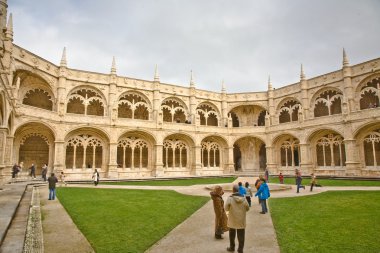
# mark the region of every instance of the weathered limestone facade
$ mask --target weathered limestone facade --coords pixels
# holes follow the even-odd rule
[[[239,173],[258,174],[266,168],[272,173],[292,174],[297,167],[305,174],[314,172],[320,175],[355,176],[380,176],[380,109],[379,105],[380,87],[380,58],[351,66],[344,51],[342,69],[307,80],[301,65],[300,82],[277,89],[273,89],[269,79],[267,91],[229,94],[223,87],[220,93],[197,89],[191,74],[189,88],[160,82],[157,67],[153,80],[141,80],[117,75],[114,59],[109,75],[68,68],[65,49],[60,64],[56,65],[13,43],[12,15],[7,18],[7,2],[2,0],[0,4],[1,12],[0,20],[1,34],[0,55],[1,59],[0,98],[0,182],[10,181],[12,164],[23,161],[25,169],[35,162],[38,175],[44,162],[49,165],[50,170],[65,171],[68,179],[90,179],[94,168],[99,169],[102,178],[135,178],[155,176],[218,175]]]

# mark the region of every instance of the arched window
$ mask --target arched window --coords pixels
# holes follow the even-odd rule
[[[187,119],[186,116],[186,112],[184,106],[179,102],[173,99],[168,99],[163,102],[161,106],[161,109],[163,113],[163,121],[168,122],[185,123]]]
[[[281,145],[281,166],[287,167],[290,166],[294,167],[295,166],[299,166],[300,162],[299,156],[300,152],[299,148],[300,148],[298,139],[288,138],[290,139],[285,140]]]
[[[164,141],[163,146],[163,159],[164,167],[168,169],[169,168],[185,168],[187,167],[188,151],[188,147],[185,142],[175,139],[169,139]]]
[[[125,95],[119,99],[118,106],[118,117],[123,118],[139,119],[144,120],[149,120],[149,107],[147,101],[141,96],[137,94],[127,94]]]
[[[333,134],[329,134],[322,137],[317,141],[316,145],[317,145],[316,149],[317,165],[320,167],[334,167],[338,166],[340,167],[345,166],[345,149],[343,139],[340,135]]]
[[[82,134],[70,138],[66,143],[66,168],[91,168],[93,169],[102,167],[102,160],[103,146],[102,141],[98,138],[94,136]]]
[[[128,137],[121,139],[118,143],[118,154],[117,156],[118,166],[124,168],[122,169],[128,168],[132,169],[139,168],[140,170],[148,167],[148,145],[146,141],[142,139],[135,137]]]
[[[218,143],[209,141],[205,142],[205,141],[201,143],[201,159],[203,167],[208,167],[206,168],[215,167],[220,167],[220,147]]]
[[[299,111],[301,108],[301,104],[297,101],[293,100],[289,100],[283,104],[280,109],[279,119],[279,123],[284,123],[289,122],[298,121],[298,115]]]
[[[337,114],[341,114],[342,112],[342,105],[343,96],[341,92],[333,90],[328,90],[326,91],[321,93],[317,99],[316,100],[314,106],[314,116],[317,117],[332,115]]]
[[[380,163],[380,135],[379,130],[369,133],[364,139],[364,145],[365,165],[368,166],[372,166],[377,167]]]
[[[380,77],[374,79],[369,82],[368,82],[366,86],[362,87],[360,94],[361,95],[360,102],[360,108],[361,110],[366,109],[375,108],[379,106],[380,85]]]
[[[105,103],[103,99],[100,94],[93,90],[89,89],[81,89],[74,92],[68,97],[67,110],[68,113],[82,114],[89,115],[104,116],[104,107]]]
[[[215,109],[211,107],[212,106],[205,104],[198,106],[196,110],[198,111],[197,112],[200,116],[200,123],[201,125],[214,126],[218,126],[218,115]]]
[[[53,105],[52,98],[47,91],[38,88],[33,90],[29,90],[25,95],[22,102],[23,104],[40,108],[52,111]]]

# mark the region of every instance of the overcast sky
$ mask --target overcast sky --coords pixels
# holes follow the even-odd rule
[[[109,74],[113,56],[116,56],[117,75],[149,80],[153,79],[155,65],[158,64],[161,82],[185,86],[189,86],[190,70],[193,70],[196,87],[213,91],[220,91],[223,79],[228,92],[265,91],[269,74],[275,88],[299,82],[300,64],[303,63],[306,76],[309,78],[340,69],[342,65],[342,48],[345,47],[351,65],[380,57],[380,0],[317,0],[313,1],[299,0],[139,0],[132,1],[120,0],[8,0],[8,12],[13,12],[14,34],[14,43],[58,65],[62,54],[63,47],[67,48],[68,67]]]

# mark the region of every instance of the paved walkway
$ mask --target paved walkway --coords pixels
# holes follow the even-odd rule
[[[167,235],[150,248],[146,253],[181,252],[187,253],[202,252],[212,253],[221,252],[225,252],[228,245],[228,233],[224,234],[225,239],[221,240],[214,239],[214,214],[211,200],[186,220],[175,228]],[[41,207],[43,218],[43,228],[44,246],[45,252],[53,252],[57,253],[70,252],[94,252],[87,240],[78,229],[64,209],[58,200],[50,201],[47,200],[48,193],[46,185],[40,187]],[[247,222],[245,252],[261,252],[276,253],[280,252],[270,214],[263,215],[259,214],[260,208],[256,198],[252,200],[253,206],[247,214]],[[207,185],[183,186],[123,186],[107,185],[99,184],[97,188],[142,189],[157,190],[173,190],[185,194],[201,196],[209,196],[209,190],[206,189]],[[11,208],[5,207],[5,202],[12,200],[9,204],[16,205],[21,196],[20,191],[25,188],[25,184],[16,184],[12,185],[7,185],[5,190],[0,191],[0,204],[1,212],[0,221],[9,221],[14,214],[9,211]],[[271,192],[271,198],[286,197],[292,197],[309,195],[331,190],[380,190],[380,187],[327,187],[317,188],[312,192],[309,191],[309,187],[297,194],[293,185],[291,190]],[[75,187],[79,187],[94,188],[94,186],[87,184],[74,184],[68,186]],[[252,183],[255,178],[240,178],[236,181],[248,181]],[[222,185],[226,190],[230,189],[232,184]],[[231,193],[227,191],[225,195],[225,200]],[[13,198],[13,194],[19,196]],[[1,224],[0,229],[5,224]]]

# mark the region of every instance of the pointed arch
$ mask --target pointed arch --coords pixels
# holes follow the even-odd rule
[[[278,112],[279,124],[284,123],[298,121],[298,116],[302,109],[302,105],[301,104],[297,99],[293,98],[286,98],[281,101],[278,105]]]
[[[314,112],[314,117],[328,116],[336,114],[341,114],[342,112],[343,92],[338,89],[332,87],[328,87],[328,88],[323,89],[316,93],[313,98],[312,109]]]
[[[198,105],[196,110],[198,114],[200,117],[200,123],[201,125],[214,126],[219,126],[220,115],[219,111],[215,105],[209,102],[203,102]]]
[[[66,100],[67,102],[67,113],[81,114],[88,115],[101,116],[105,116],[106,112],[107,105],[106,100],[102,92],[94,87],[86,86],[77,87],[70,92]]]
[[[124,93],[119,97],[118,102],[118,117],[121,118],[129,118],[134,119],[149,120],[149,116],[152,110],[152,108],[149,99],[143,94],[139,92],[131,91],[129,91]]]
[[[174,97],[170,97],[165,99],[164,99],[161,104],[161,110],[163,114],[163,121],[167,122],[171,122],[184,123],[188,122],[189,114],[188,109],[186,105],[181,99]]]
[[[265,116],[267,112],[265,108],[259,105],[251,104],[246,104],[242,105],[239,105],[235,107],[232,108],[229,112],[232,118],[233,127],[246,126],[265,126]]]

